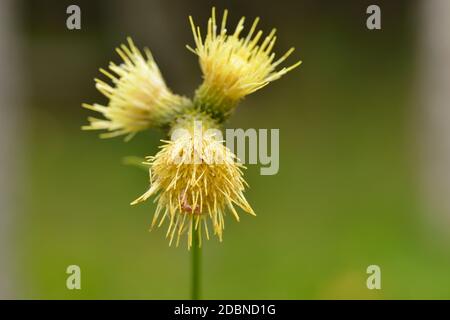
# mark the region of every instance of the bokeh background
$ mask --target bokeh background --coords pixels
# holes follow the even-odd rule
[[[274,176],[259,176],[259,165],[250,165],[245,175],[251,187],[246,194],[258,217],[242,214],[241,222],[228,221],[223,244],[213,238],[203,246],[203,299],[373,299],[450,298],[450,197],[448,112],[449,73],[449,6],[446,0],[416,1],[185,1],[142,0],[64,1],[1,0],[0,9],[0,137],[0,297],[38,299],[189,299],[190,256],[185,247],[169,248],[162,229],[147,232],[155,206],[150,202],[131,208],[128,203],[147,189],[148,177],[144,170],[123,164],[123,157],[153,155],[163,135],[156,131],[142,133],[126,144],[121,138],[100,140],[96,133],[79,130],[92,113],[81,108],[81,103],[106,101],[94,88],[93,79],[110,60],[120,61],[113,49],[131,35],[139,47],[149,46],[169,85],[177,92],[190,96],[202,79],[196,57],[184,48],[193,41],[187,17],[190,13],[204,27],[212,6],[230,9],[230,26],[242,16],[262,18],[261,27],[268,31],[275,25],[279,31],[276,52],[284,52],[291,46],[298,48],[291,61],[304,60],[300,68],[247,98],[226,126],[230,128],[280,128],[280,172]],[[382,31],[369,31],[366,27],[367,5],[378,4],[382,11]],[[382,267],[382,290],[366,289],[366,268],[373,263]],[[66,267],[72,264],[81,266],[82,290],[66,290]],[[82,30],[66,29],[66,7],[73,3],[81,7]]]

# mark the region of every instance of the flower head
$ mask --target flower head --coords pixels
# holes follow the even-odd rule
[[[148,49],[144,48],[144,56],[128,37],[128,46],[123,44],[116,50],[123,61],[120,65],[110,62],[109,71],[103,69],[99,70],[112,81],[111,85],[99,79],[95,79],[97,89],[109,99],[108,105],[92,104],[83,104],[84,107],[101,113],[106,119],[89,118],[90,124],[82,128],[86,130],[109,130],[108,134],[103,132],[102,137],[112,137],[122,135],[132,136],[138,132],[153,127],[162,127],[172,120],[173,115],[188,103],[188,99],[174,94],[167,87],[157,65]]]
[[[211,95],[216,95],[216,101],[211,101],[212,104],[228,103],[227,108],[233,107],[243,97],[256,91],[271,82],[278,79],[301,63],[300,61],[289,67],[284,67],[278,70],[275,69],[293,52],[294,48],[289,49],[282,57],[275,60],[275,53],[272,52],[276,39],[274,28],[261,42],[263,31],[255,32],[260,18],[255,19],[246,37],[240,37],[244,27],[245,16],[241,18],[233,33],[228,33],[226,26],[228,12],[225,9],[220,27],[216,23],[215,8],[212,8],[212,15],[208,21],[206,38],[202,39],[200,28],[195,26],[192,17],[189,17],[196,46],[195,50],[188,46],[188,49],[198,55],[200,64],[203,74],[204,82],[197,93],[201,99],[211,99]]]
[[[151,196],[156,195],[157,205],[152,224],[160,226],[168,219],[169,226],[166,234],[171,244],[175,237],[178,245],[181,234],[188,232],[188,249],[192,244],[193,232],[205,233],[209,240],[208,219],[211,224],[214,232],[221,241],[224,227],[224,217],[227,212],[231,212],[239,222],[239,216],[234,206],[241,207],[246,213],[255,214],[243,194],[246,183],[241,170],[243,166],[237,162],[234,154],[218,140],[214,133],[204,132],[207,126],[203,123],[181,120],[181,133],[172,141],[166,141],[161,150],[156,156],[147,158],[150,169],[150,189],[131,204],[147,200]]]

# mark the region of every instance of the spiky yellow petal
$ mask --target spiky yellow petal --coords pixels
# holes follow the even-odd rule
[[[123,61],[120,65],[110,62],[109,70],[99,69],[103,74],[111,80],[112,84],[96,79],[96,88],[110,100],[106,106],[99,104],[82,104],[86,108],[101,113],[105,119],[89,118],[90,124],[82,128],[86,130],[106,130],[110,132],[100,135],[104,138],[125,135],[129,137],[140,131],[153,127],[159,127],[167,124],[180,109],[190,102],[186,98],[173,94],[166,85],[158,67],[149,50],[145,47],[144,56],[129,37],[128,46],[123,44],[116,50]]]
[[[147,162],[150,167],[150,176],[151,186],[142,196],[135,200],[132,204],[138,203],[156,195],[157,207],[153,219],[152,226],[156,225],[161,226],[164,221],[168,221],[169,226],[166,234],[172,244],[175,238],[177,246],[181,235],[187,232],[188,238],[188,249],[192,244],[192,230],[197,230],[202,234],[202,228],[209,239],[207,219],[215,235],[222,241],[224,225],[224,217],[227,212],[232,213],[235,218],[239,220],[235,205],[251,214],[255,214],[243,194],[246,183],[243,178],[242,164],[238,163],[234,154],[212,133],[205,131],[207,127],[203,122],[199,125],[189,120],[180,122],[185,131],[173,141],[166,141],[161,150],[153,157],[148,157]]]
[[[200,103],[204,104],[203,109],[214,114],[214,109],[220,107],[225,115],[233,109],[239,100],[263,87],[269,83],[278,79],[285,74],[300,65],[300,61],[293,65],[276,70],[279,65],[287,59],[295,49],[291,48],[281,58],[275,59],[275,55],[272,51],[276,40],[275,28],[262,40],[262,31],[255,32],[260,18],[255,19],[246,37],[240,36],[244,28],[245,17],[242,17],[234,31],[229,32],[226,28],[226,22],[228,14],[227,10],[224,11],[220,27],[217,26],[215,8],[213,8],[211,16],[208,21],[206,37],[203,39],[200,32],[200,28],[195,26],[193,19],[189,16],[196,48],[187,47],[198,56],[204,79],[203,83],[197,92],[196,100],[200,100]]]

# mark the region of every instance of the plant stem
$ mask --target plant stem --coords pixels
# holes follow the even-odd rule
[[[199,245],[200,243],[199,236],[200,238],[200,230],[198,229],[196,230],[192,230],[193,234],[192,253],[192,289],[191,293],[192,297],[192,300],[198,300],[200,297],[200,279],[201,249]]]

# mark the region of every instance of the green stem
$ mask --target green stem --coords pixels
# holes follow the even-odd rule
[[[221,123],[228,119],[236,107],[238,102],[239,101],[234,101],[228,98],[221,92],[210,87],[204,83],[196,90],[194,101],[194,107],[203,112],[207,114],[215,120]]]
[[[200,267],[201,261],[201,255],[200,238],[199,240],[200,234],[200,230],[192,230],[193,234],[192,253],[192,289],[191,293],[192,297],[192,300],[198,300],[200,297],[200,287],[201,283],[200,281],[201,265]]]

